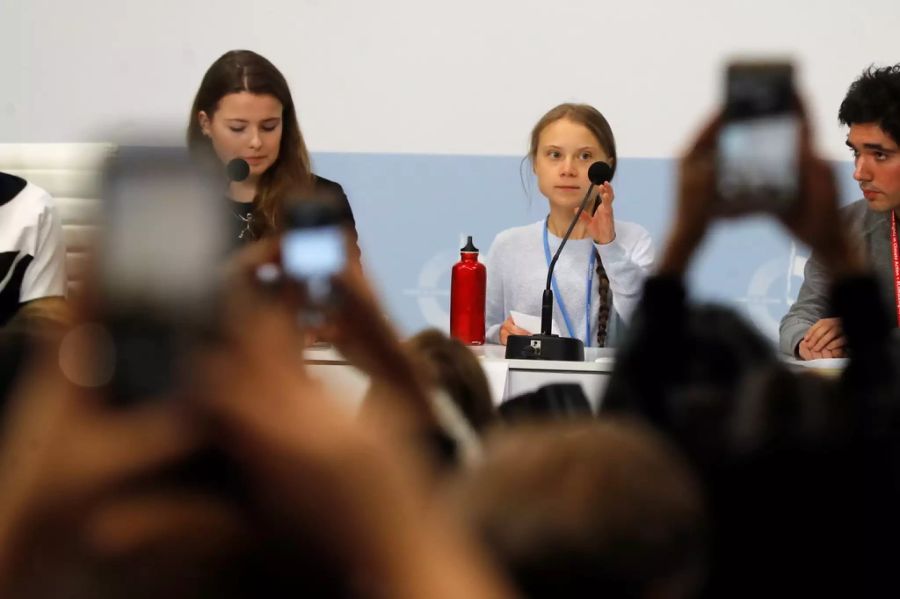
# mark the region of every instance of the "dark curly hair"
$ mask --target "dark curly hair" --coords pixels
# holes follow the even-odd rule
[[[897,143],[900,144],[900,64],[879,68],[871,66],[865,70],[859,78],[852,83],[840,107],[838,117],[840,122],[845,125],[864,123],[875,123]]]

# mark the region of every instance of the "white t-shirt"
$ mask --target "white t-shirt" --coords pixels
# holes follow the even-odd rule
[[[66,295],[67,280],[65,266],[65,248],[63,243],[60,219],[52,198],[48,193],[39,187],[20,178],[0,172],[0,326],[4,323],[17,311],[20,304],[41,298]]]
[[[611,320],[617,315],[625,324],[629,322],[640,298],[645,280],[651,270],[654,257],[651,237],[643,227],[635,223],[615,220],[616,238],[608,244],[596,244],[590,239],[569,240],[562,252],[554,270],[554,276],[573,331],[568,330],[558,297],[554,298],[553,321],[562,336],[571,336],[584,340],[587,322],[590,326],[587,346],[596,346],[599,293],[599,277],[594,273],[590,291],[591,305],[586,320],[588,271],[591,255],[596,248],[609,278],[614,313]],[[491,247],[487,259],[486,338],[488,342],[499,343],[499,328],[512,310],[539,317],[541,313],[542,292],[545,287],[548,267],[543,241],[544,220],[533,224],[509,229],[498,234]],[[548,244],[551,257],[556,251],[562,239],[548,232]]]

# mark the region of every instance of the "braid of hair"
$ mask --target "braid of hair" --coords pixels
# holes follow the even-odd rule
[[[609,322],[612,303],[612,294],[609,279],[601,259],[595,248],[597,266],[599,302],[598,311],[597,342],[597,347],[605,347]]]

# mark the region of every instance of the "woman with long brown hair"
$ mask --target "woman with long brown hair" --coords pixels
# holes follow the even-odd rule
[[[528,157],[541,192],[548,200],[549,212],[546,218],[536,223],[503,231],[494,240],[487,259],[486,337],[488,341],[505,344],[509,334],[525,335],[532,334],[514,321],[513,311],[536,317],[541,313],[541,291],[544,287],[549,264],[589,185],[587,170],[596,161],[606,162],[615,174],[617,158],[615,141],[610,125],[602,114],[591,105],[566,103],[553,108],[540,119],[533,129]],[[553,319],[561,335],[582,339],[587,347],[613,345],[619,321],[628,323],[654,259],[650,234],[640,225],[615,219],[613,213],[614,192],[610,181],[596,188],[600,205],[592,215],[590,206],[584,211],[556,265],[552,282],[555,298]]]
[[[236,158],[244,159],[249,167],[249,174],[241,181],[230,180],[226,193],[236,237],[242,242],[258,239],[280,229],[285,208],[289,202],[315,197],[333,203],[338,210],[354,244],[357,238],[354,218],[345,193],[339,184],[313,174],[307,148],[299,126],[295,106],[287,83],[281,72],[267,59],[250,50],[232,50],[224,54],[211,65],[204,76],[191,109],[187,132],[187,144],[192,155],[203,161],[218,160],[224,165]]]

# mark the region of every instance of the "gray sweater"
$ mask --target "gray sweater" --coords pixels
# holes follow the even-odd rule
[[[585,334],[586,284],[590,256],[595,247],[604,265],[610,282],[613,302],[607,346],[615,339],[616,315],[627,324],[640,298],[644,282],[653,264],[653,248],[649,233],[639,224],[615,220],[616,238],[608,244],[594,244],[591,239],[569,240],[556,265],[554,275],[577,338],[583,339]],[[547,263],[543,245],[544,220],[533,224],[506,230],[497,235],[487,256],[486,338],[488,342],[499,343],[499,328],[513,310],[540,317],[542,293],[546,283]],[[598,277],[594,274],[591,295],[589,346],[596,346],[598,307]],[[554,303],[554,321],[562,336],[570,336],[557,299]],[[548,233],[548,244],[552,257],[562,239]]]
[[[865,199],[861,199],[843,208],[841,216],[850,231],[850,239],[857,243],[879,283],[885,305],[891,307],[895,305],[889,213],[881,213],[870,210]],[[820,319],[834,316],[830,303],[831,278],[814,252],[805,265],[804,281],[799,291],[797,300],[782,319],[780,325],[780,351],[796,357],[799,343],[809,328]]]

